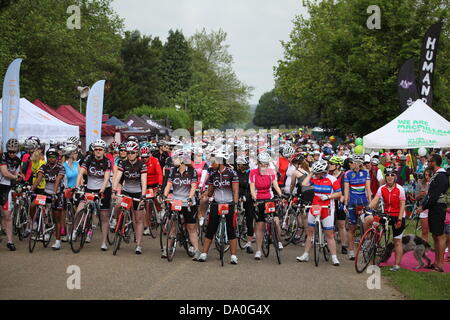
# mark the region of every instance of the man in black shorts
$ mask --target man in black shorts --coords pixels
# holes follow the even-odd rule
[[[422,204],[418,209],[419,214],[423,210],[428,209],[428,221],[431,234],[432,232],[435,249],[435,263],[429,267],[439,272],[443,272],[444,255],[445,247],[445,236],[444,231],[445,227],[446,203],[445,196],[449,186],[449,178],[445,169],[441,168],[442,160],[441,156],[434,153],[428,163],[433,170],[434,174],[430,182],[428,192]]]

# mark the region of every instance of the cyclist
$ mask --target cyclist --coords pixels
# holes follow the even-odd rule
[[[113,175],[115,175],[117,171],[117,167],[118,165],[121,161],[125,161],[127,158],[126,145],[125,141],[118,146],[119,154],[114,160]]]
[[[78,154],[78,149],[77,145],[72,144],[68,144],[64,146],[63,155],[63,164],[65,171],[65,175],[63,183],[65,189],[70,189],[76,187],[76,181],[78,174],[79,169]],[[65,223],[66,217],[66,213],[67,212],[63,211],[63,215],[61,220],[62,222],[64,231],[67,231],[67,227]],[[62,242],[67,241],[67,237],[66,232],[61,232],[65,234],[62,237]]]
[[[52,208],[55,224],[55,235],[56,239],[55,244],[51,247],[55,250],[61,250],[61,234],[63,202],[62,184],[61,183],[65,175],[65,169],[58,161],[59,156],[57,150],[51,147],[46,153],[47,163],[40,167],[37,177],[30,191],[34,191],[37,187],[43,178],[46,182],[44,195],[51,196],[51,199],[47,199],[47,203],[52,203]],[[31,207],[35,207],[35,203],[32,203]],[[33,214],[32,218],[34,218]]]
[[[94,154],[86,156],[81,164],[76,183],[76,188],[79,188],[82,183],[84,174],[87,176],[87,183],[86,192],[98,194],[101,199],[100,212],[100,216],[102,235],[102,240],[101,251],[107,251],[107,239],[109,223],[109,214],[111,202],[111,186],[110,179],[112,167],[111,168],[111,163],[105,156],[106,144],[103,140],[99,139],[92,144]],[[77,213],[84,208],[86,203],[85,201],[81,201],[77,209]],[[89,236],[85,241],[90,242]]]
[[[369,170],[370,176],[370,184],[372,196],[374,196],[378,190],[378,189],[382,182],[384,177],[383,176],[382,172],[378,167],[379,163],[379,159],[377,157],[373,157],[371,160],[371,165]]]
[[[357,216],[356,207],[360,205],[365,207],[371,201],[370,180],[369,171],[362,169],[362,166],[364,159],[362,155],[354,155],[350,164],[351,169],[345,173],[344,180],[344,204],[348,213],[349,230],[348,233],[348,242],[349,248],[348,257],[351,261],[355,259],[354,246],[354,235],[356,228],[358,217]],[[364,216],[364,228],[365,230],[372,221],[372,216]]]
[[[6,153],[3,153],[0,158],[0,206],[2,206],[3,214],[2,223],[7,235],[7,248],[11,251],[16,251],[16,248],[13,242],[13,233],[12,208],[12,201],[11,188],[13,183],[21,177],[19,170],[21,162],[17,155],[19,148],[19,142],[15,139],[9,139],[6,144]]]
[[[247,242],[244,246],[247,253],[252,254],[253,252],[251,245],[253,240],[254,232],[254,210],[252,205],[249,184],[249,176],[250,172],[249,167],[249,161],[247,157],[243,156],[236,158],[237,169],[236,171],[238,175],[239,179],[239,197],[244,200],[245,199],[243,206],[244,206],[246,223],[247,231]]]
[[[295,153],[295,149],[291,146],[285,146],[283,149],[282,153],[282,157],[279,157],[277,165],[278,172],[279,174],[278,184],[282,189],[285,185],[287,171],[290,165],[290,161],[289,158]]]
[[[347,240],[347,232],[345,224],[346,224],[346,214],[343,208],[343,203],[344,197],[341,193],[340,199],[336,199],[334,202],[336,213],[336,217],[339,235],[341,242],[341,254],[348,254],[347,247],[348,249]],[[341,187],[344,185],[343,180],[345,173],[341,169],[344,163],[344,159],[338,156],[333,156],[329,162],[329,174],[335,177],[338,181]]]
[[[147,189],[158,189],[161,187],[163,180],[162,171],[158,159],[152,156],[150,149],[147,144],[140,148],[140,153],[142,162],[146,165],[147,169]],[[146,210],[145,214],[144,225],[144,235],[150,235],[149,227],[151,222],[150,217],[150,212]],[[155,202],[156,209],[160,212],[161,208],[158,202]],[[149,206],[149,210],[153,210],[152,206]]]
[[[283,195],[277,181],[275,171],[268,168],[271,161],[271,156],[267,153],[263,152],[263,153],[258,154],[258,168],[250,171],[249,179],[250,183],[250,190],[253,202],[260,200],[269,200],[274,198],[272,186],[280,198]],[[265,223],[265,207],[264,203],[260,203],[256,209],[255,207],[256,222],[255,229],[257,250],[255,254],[255,260],[261,260],[261,254]],[[280,220],[278,216],[274,216],[274,220],[279,236],[281,233]],[[280,250],[284,249],[282,244],[279,240],[278,245]]]
[[[208,252],[213,238],[218,228],[220,221],[220,217],[218,213],[218,203],[228,203],[229,207],[229,214],[226,215],[227,234],[230,245],[231,259],[231,264],[238,264],[238,259],[236,255],[237,251],[237,241],[235,231],[235,214],[239,197],[239,178],[237,174],[233,169],[226,165],[226,160],[230,156],[224,152],[219,150],[214,153],[211,159],[213,171],[210,174],[208,182],[208,197],[214,197],[215,202],[211,203],[210,208],[209,222],[207,228],[204,242],[203,251],[199,257],[198,261],[202,262],[206,261]]]
[[[384,203],[384,212],[390,216],[389,225],[391,225],[394,239],[395,257],[395,265],[389,270],[393,271],[397,271],[401,268],[399,266],[403,253],[403,246],[402,242],[403,232],[405,228],[405,206],[406,200],[405,191],[403,187],[396,183],[396,177],[395,168],[389,167],[385,169],[386,184],[380,187],[370,205],[371,208],[376,208],[381,197]]]
[[[197,210],[195,198],[195,193],[198,182],[197,172],[193,167],[190,152],[182,149],[179,149],[173,153],[172,158],[174,168],[168,181],[164,191],[164,197],[167,197],[171,189],[172,189],[174,200],[182,200],[183,206],[180,212],[183,216],[189,236],[190,241],[193,247],[188,249],[194,253],[193,261],[199,260],[200,254],[198,243],[198,237],[196,225],[196,216]],[[166,257],[167,253],[164,251],[161,257]],[[175,228],[173,224],[173,229],[167,232],[173,232]]]
[[[108,148],[109,153],[106,153],[105,157],[108,158],[111,163],[112,167],[114,167],[115,161],[114,153],[117,147],[118,147],[118,143],[116,141],[112,141],[114,142],[111,142]]]
[[[39,144],[35,137],[31,137],[27,139],[26,139],[24,143],[25,153],[22,157],[21,171],[23,175],[23,178],[24,182],[32,183],[32,178],[33,174],[32,167],[32,163],[31,158],[36,149],[38,148]]]
[[[147,167],[142,161],[138,160],[139,146],[137,142],[133,141],[129,141],[126,146],[127,154],[127,160],[121,162],[118,166],[117,176],[114,177],[114,195],[118,191],[117,187],[123,175],[123,183],[122,194],[129,197],[143,200],[145,197],[147,185]],[[142,246],[141,248],[143,234],[145,210],[143,206],[143,201],[137,202],[138,201],[133,201],[132,215],[137,245],[135,251],[136,254],[142,254]]]
[[[339,266],[339,262],[336,253],[336,245],[334,237],[334,210],[335,208],[333,199],[340,199],[341,195],[341,187],[339,181],[333,176],[328,174],[326,161],[320,160],[313,164],[312,171],[305,179],[302,183],[305,186],[314,186],[314,197],[311,205],[329,206],[331,208],[322,208],[321,215],[321,222],[323,226],[324,233],[327,241],[327,245],[331,253],[332,263],[335,266]],[[303,255],[297,258],[298,261],[303,262],[307,262],[309,259],[309,252],[315,231],[315,219],[310,210],[308,214],[308,221],[307,238]]]

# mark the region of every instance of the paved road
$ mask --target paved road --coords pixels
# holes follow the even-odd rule
[[[143,256],[134,254],[134,245],[123,245],[117,256],[113,256],[111,250],[100,252],[99,233],[94,234],[94,240],[78,254],[73,254],[68,243],[63,243],[63,250],[53,252],[50,248],[44,249],[39,242],[31,255],[28,251],[28,242],[17,243],[17,252],[6,251],[5,244],[6,238],[0,245],[0,299],[178,299],[345,299],[404,299],[402,295],[382,281],[380,290],[368,290],[366,284],[368,274],[357,274],[350,262],[340,255],[341,267],[336,267],[324,262],[317,268],[312,261],[308,263],[297,263],[294,258],[304,251],[302,247],[289,245],[283,252],[283,263],[278,265],[272,253],[268,258],[258,261],[244,252],[239,253],[239,266],[227,264],[220,268],[217,252],[212,247],[207,263],[192,262],[182,250],[178,251],[173,262],[161,259],[159,253],[159,240],[146,237]],[[68,290],[66,282],[69,275],[66,271],[69,265],[78,265],[81,269],[81,290]]]

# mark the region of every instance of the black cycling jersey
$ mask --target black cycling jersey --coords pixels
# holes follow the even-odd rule
[[[8,171],[11,173],[15,173],[18,172],[18,168],[20,167],[21,161],[17,156],[11,157],[9,157],[7,153],[3,153],[0,158],[0,166],[6,166]],[[10,186],[11,184],[11,180],[3,176],[0,171],[0,184],[2,185],[6,185]]]
[[[191,167],[187,167],[187,168],[182,175],[180,171],[178,166],[172,170],[172,173],[167,181],[172,183],[173,193],[173,198],[177,200],[187,200],[190,192],[192,183],[198,183],[198,178],[197,173],[195,169]]]
[[[86,170],[88,178],[87,184],[87,188],[93,190],[97,190],[101,189],[104,179],[106,172],[111,171],[111,163],[108,158],[104,157],[98,161],[94,156],[86,156],[83,162],[80,166]],[[107,187],[109,187],[110,185],[109,181]]]
[[[57,163],[53,166],[51,166],[48,162],[40,167],[39,172],[43,174],[46,182],[45,189],[44,191],[48,194],[54,194],[54,185],[59,174],[60,175],[64,177],[65,173],[65,169],[61,164]]]
[[[250,170],[246,170],[245,172],[241,172],[240,170],[237,170],[237,172],[239,179],[239,196],[245,196],[248,200],[250,195],[250,191],[249,178]]]
[[[231,168],[225,167],[223,171],[218,170],[214,170],[209,176],[208,185],[214,186],[214,197],[215,201],[223,203],[228,202],[233,202],[233,198],[232,185],[234,183],[239,183],[239,178],[236,172]]]
[[[123,172],[123,191],[130,193],[139,193],[142,191],[141,186],[141,175],[147,172],[147,167],[142,161],[138,160],[133,164],[128,160],[122,161],[118,164],[118,170]]]

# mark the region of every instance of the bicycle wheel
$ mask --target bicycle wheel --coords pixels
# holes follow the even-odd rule
[[[359,243],[361,239],[364,234],[364,225],[362,221],[358,215],[357,222],[357,227],[355,231],[355,235],[354,240],[355,244],[357,244]]]
[[[169,216],[170,215],[166,214],[163,219],[160,225],[160,246],[161,252],[164,248],[165,243],[165,238],[167,234],[167,225],[169,217]]]
[[[247,242],[247,230],[246,219],[244,215],[245,214],[240,214],[237,220],[237,226],[238,226],[237,230],[237,234],[238,244],[240,249],[244,249],[244,246]]]
[[[25,232],[28,219],[28,217],[26,209],[24,206],[19,207],[18,222],[19,223],[17,227],[18,237],[21,242],[24,238],[23,236]]]
[[[156,215],[156,207],[154,203],[152,201],[151,205],[152,211],[151,209],[150,218],[150,223],[149,227],[150,235],[154,240],[157,236],[157,232],[158,226]]]
[[[280,250],[278,246],[279,239],[277,229],[275,223],[272,223],[271,226],[272,244],[273,244],[277,259],[279,264],[281,264],[281,255]]]
[[[19,231],[20,220],[19,211],[19,207],[15,204],[14,204],[12,212],[12,219],[13,235],[18,235]],[[21,240],[21,238],[19,235],[19,240]]]
[[[41,209],[39,206],[36,210],[35,214],[34,221],[32,221],[32,228],[29,240],[29,252],[32,253],[35,247],[37,242],[39,239],[41,227]],[[34,224],[36,224],[36,228],[34,228]]]
[[[376,245],[376,253],[374,259],[374,264],[377,265],[381,262],[381,260],[384,256],[386,248],[389,242],[390,236],[390,230],[388,227],[388,230],[382,230],[382,234],[378,237],[380,237],[377,244]]]
[[[120,214],[117,224],[116,230],[118,230],[114,233],[113,246],[113,255],[116,255],[118,250],[120,249],[120,243],[122,239],[123,216],[124,215]]]
[[[324,248],[323,246],[323,251],[324,259],[325,261],[329,261],[331,254],[327,244],[325,244]]]
[[[47,221],[46,225],[44,222],[43,227],[43,240],[42,240],[44,248],[47,248],[50,242],[55,229],[55,226],[53,222],[53,216],[51,210],[47,209],[47,213],[46,211],[47,217]],[[48,236],[48,237],[45,236],[49,235]]]
[[[85,208],[77,212],[74,218],[73,223],[72,225],[71,225],[69,237],[70,237],[70,245],[73,252],[76,253],[80,252],[80,251],[84,244],[85,237],[86,237],[84,225],[86,224],[85,219],[86,221],[86,210]]]
[[[319,233],[321,232],[319,224],[321,222],[316,222],[315,225],[315,231],[313,240],[314,252],[314,259],[316,267],[318,266],[320,255],[320,246]]]
[[[167,233],[165,237],[166,238],[165,240],[167,252],[167,258],[170,263],[172,261],[176,250],[177,240],[177,226],[176,224],[177,222],[175,217],[170,217],[172,218],[168,220],[167,225]],[[174,231],[172,232],[171,233],[173,227]]]
[[[282,228],[281,235],[281,241],[284,247],[291,243],[298,232],[299,226],[298,227],[298,222],[296,214],[292,212],[288,215],[287,219],[286,228]],[[281,220],[280,223],[282,223]]]
[[[355,263],[355,269],[358,273],[362,273],[366,268],[375,255],[376,247],[376,234],[373,229],[369,229],[363,236],[359,244],[356,252]]]
[[[265,257],[269,257],[268,256],[270,252],[270,236],[268,231],[267,230],[267,226],[264,231],[264,234],[262,246],[262,250]]]

